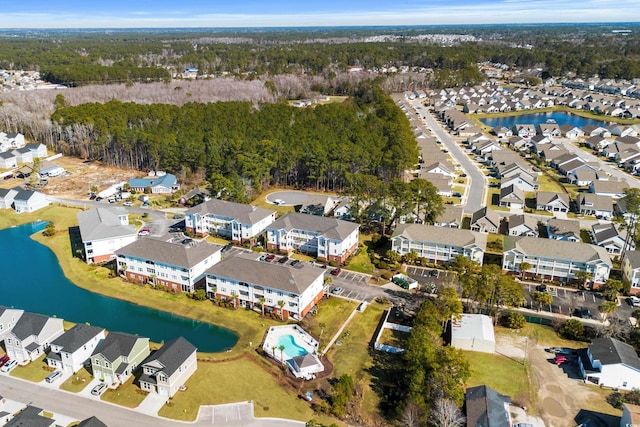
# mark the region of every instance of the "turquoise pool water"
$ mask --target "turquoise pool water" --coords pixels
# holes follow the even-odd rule
[[[282,345],[284,345],[284,352],[289,358],[293,358],[299,356],[307,354],[307,350],[300,346],[296,343],[294,337],[291,335],[284,335],[279,337],[278,342],[278,349]]]

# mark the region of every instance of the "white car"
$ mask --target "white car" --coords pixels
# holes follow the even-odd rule
[[[279,205],[283,205],[286,203],[283,200],[279,199],[275,199],[273,203],[276,205],[281,206]]]
[[[126,201],[128,202],[124,202],[123,205],[123,206],[127,206],[130,207],[134,205],[134,203],[130,201]]]
[[[108,386],[104,383],[100,383],[94,387],[91,391],[91,394],[97,396],[99,396],[106,391],[107,387]]]
[[[15,368],[18,364],[17,360],[10,360],[4,365],[0,369],[0,371],[4,372],[8,372]]]
[[[630,297],[629,298],[629,303],[634,307],[640,307],[640,298],[636,296],[632,296]]]

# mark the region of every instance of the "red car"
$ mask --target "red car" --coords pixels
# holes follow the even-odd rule
[[[336,276],[338,276],[340,274],[341,270],[340,268],[337,268],[331,271],[331,275]]]
[[[564,356],[563,355],[559,355],[554,358],[554,362],[556,365],[560,365],[566,363],[568,363],[568,359]]]
[[[272,262],[275,258],[275,255],[273,254],[271,254],[269,255],[264,259],[268,262]]]
[[[4,366],[10,359],[9,356],[5,355],[1,358],[0,359],[0,367]]]

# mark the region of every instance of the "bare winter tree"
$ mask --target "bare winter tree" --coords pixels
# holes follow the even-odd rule
[[[460,427],[465,425],[466,420],[455,403],[449,399],[439,398],[436,402],[430,417],[430,422],[437,427]]]
[[[413,402],[409,402],[405,407],[402,418],[402,425],[408,427],[418,427],[421,413],[420,407]]]

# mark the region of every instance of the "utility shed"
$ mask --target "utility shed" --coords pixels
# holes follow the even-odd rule
[[[462,350],[495,353],[495,338],[493,326],[491,318],[485,315],[477,314],[462,314],[459,319],[453,318],[450,323],[451,337],[450,344],[454,347]]]

